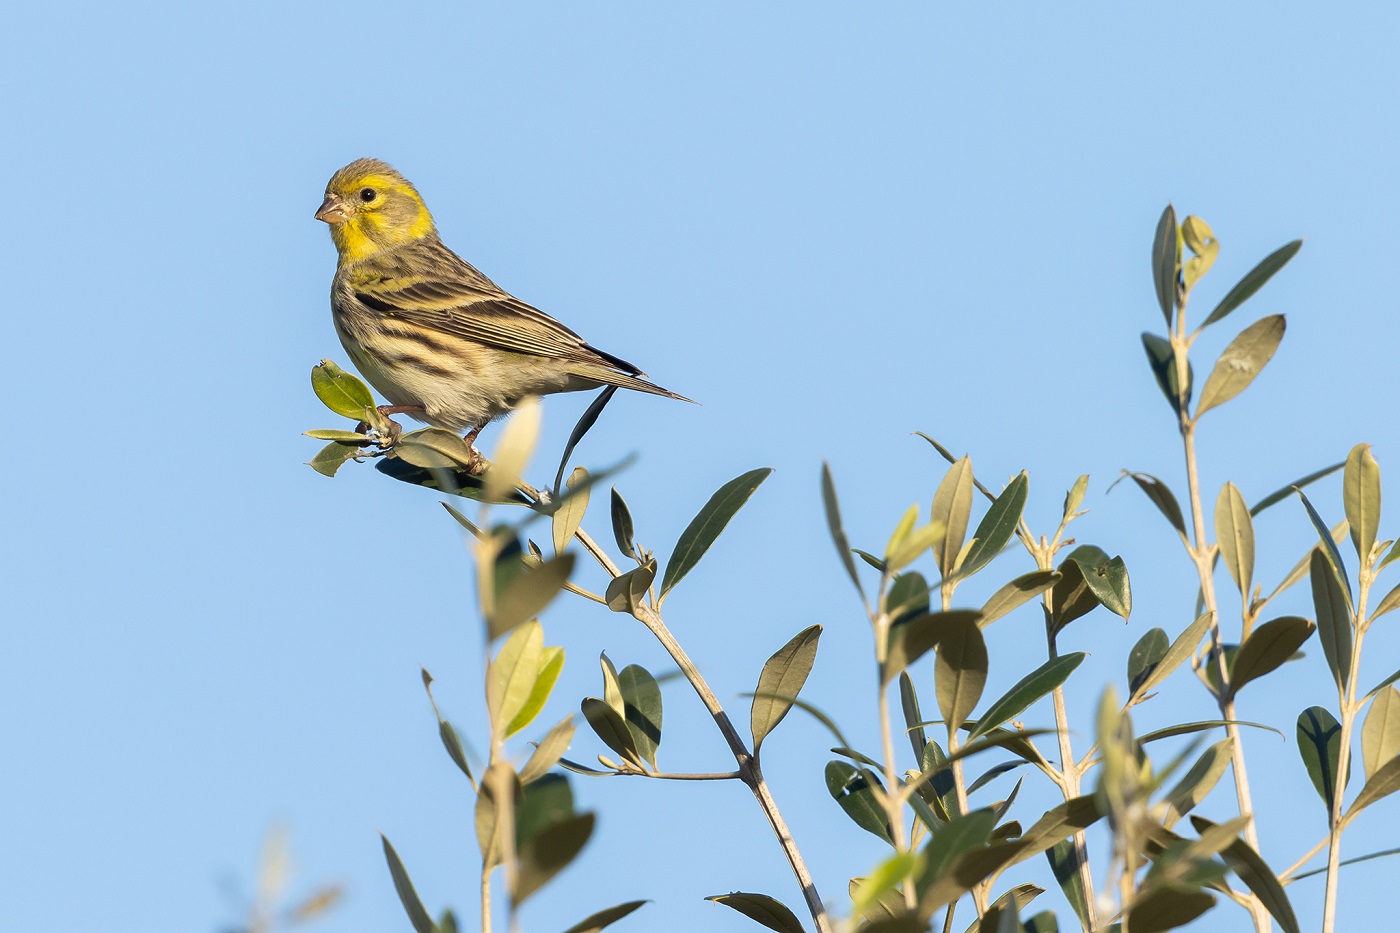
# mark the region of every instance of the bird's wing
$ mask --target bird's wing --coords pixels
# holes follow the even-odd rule
[[[428,256],[416,256],[409,262],[378,270],[365,270],[351,282],[355,297],[374,312],[414,323],[443,333],[504,350],[593,365],[600,364],[634,376],[642,373],[635,365],[589,346],[580,336],[551,317],[502,290],[474,268],[441,245]]]

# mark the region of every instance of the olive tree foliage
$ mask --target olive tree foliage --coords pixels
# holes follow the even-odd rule
[[[1381,470],[1366,445],[1251,505],[1232,482],[1213,494],[1199,485],[1196,437],[1201,418],[1240,395],[1267,365],[1286,333],[1283,315],[1268,315],[1243,327],[1197,384],[1191,356],[1197,338],[1244,306],[1301,248],[1295,240],[1263,259],[1196,321],[1192,301],[1220,248],[1207,223],[1167,208],[1156,227],[1150,265],[1161,320],[1141,337],[1148,364],[1179,431],[1185,463],[1184,489],[1147,472],[1124,473],[1170,524],[1198,578],[1197,611],[1171,632],[1156,627],[1140,636],[1125,660],[1123,684],[1104,686],[1096,710],[1069,711],[1063,687],[1085,657],[1058,644],[1067,627],[1098,610],[1129,619],[1133,609],[1129,570],[1112,549],[1071,539],[1090,478],[1082,475],[1065,496],[1056,528],[1035,530],[1024,517],[1031,481],[1024,471],[994,490],[934,438],[924,437],[949,466],[926,506],[910,506],[879,552],[853,548],[844,531],[836,479],[822,466],[819,492],[839,568],[853,589],[851,621],[870,630],[869,701],[877,714],[878,735],[847,739],[830,716],[800,696],[818,656],[820,625],[797,632],[773,653],[756,678],[746,725],[730,716],[665,622],[665,604],[771,472],[751,469],[725,484],[701,507],[664,559],[638,539],[630,510],[619,491],[599,492],[612,471],[569,470],[570,456],[612,395],[608,389],[587,410],[565,446],[552,484],[539,490],[521,479],[535,452],[539,409],[529,401],[506,423],[494,462],[486,462],[452,433],[432,428],[403,433],[380,413],[367,386],[326,360],[312,371],[313,390],[332,411],[358,422],[355,428],[306,432],[329,443],[309,464],[330,477],[347,462],[369,460],[391,477],[475,502],[476,515],[445,507],[473,538],[479,613],[490,659],[483,682],[490,722],[471,745],[488,750],[484,761],[470,761],[456,727],[438,715],[441,742],[475,795],[481,930],[494,928],[493,879],[499,873],[508,917],[583,852],[599,816],[576,810],[570,781],[602,775],[657,781],[741,781],[759,807],[753,832],[775,832],[797,884],[791,892],[735,892],[708,897],[775,931],[910,933],[935,929],[1007,933],[1072,929],[1151,933],[1183,926],[1212,910],[1239,911],[1256,930],[1302,930],[1286,888],[1307,874],[1326,874],[1323,931],[1334,929],[1343,831],[1371,805],[1400,787],[1400,672],[1372,686],[1358,680],[1365,635],[1377,618],[1400,606],[1400,588],[1373,590],[1400,546],[1380,536]],[[664,710],[658,676],[634,663],[618,669],[604,654],[600,695],[580,698],[578,714],[535,728],[566,659],[549,644],[537,616],[554,600],[568,598],[635,619],[659,641],[707,711],[734,757],[732,771],[672,774],[657,766]],[[1240,711],[1267,678],[1316,638],[1332,677],[1295,721],[1300,758],[1326,810],[1328,834],[1288,869],[1259,845]],[[889,852],[841,892],[819,891],[762,769],[764,741],[795,708],[829,726],[835,741],[824,782],[855,833],[871,832]],[[1045,659],[999,696],[987,693],[989,625],[1031,625],[1038,604]],[[1299,563],[1269,590],[1255,579],[1254,517],[1270,506],[1297,510]],[[1218,717],[1138,733],[1132,714],[1188,667],[1219,710]],[[450,933],[460,926],[453,911],[429,912],[389,839],[382,840],[390,875],[415,933]],[[1016,877],[1034,859],[1046,859],[1073,912],[1065,918],[1032,905],[1044,889]],[[1314,619],[1270,612],[1280,593],[1302,583],[1312,588]],[[600,909],[567,932],[599,931],[643,906],[639,900]],[[1017,801],[1026,780],[1046,782],[1061,802],[1039,814]],[[1303,488],[1341,469],[1341,507],[1310,502]],[[994,559],[1010,549],[1024,551],[1035,568],[1006,580]],[[1238,616],[1223,609],[1214,584],[1220,562],[1240,595]],[[960,586],[979,574],[997,587],[979,606],[960,599]],[[588,590],[575,570],[596,563],[606,585]],[[993,779],[1026,768],[1004,797],[991,788]],[[932,666],[931,695],[909,671]],[[611,527],[602,542],[584,529],[589,519]],[[1157,743],[1186,735],[1187,748]],[[1022,717],[1054,725],[1026,729]]]

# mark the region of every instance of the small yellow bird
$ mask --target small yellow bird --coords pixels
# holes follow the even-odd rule
[[[443,244],[423,199],[409,181],[382,160],[359,159],[337,171],[330,180],[316,218],[327,223],[339,256],[331,297],[334,324],[342,344],[362,374],[393,404],[380,409],[385,415],[403,413],[431,425],[455,431],[469,429],[465,439],[469,447],[486,424],[514,409],[524,397],[613,385],[684,401],[690,400],[645,380],[639,367],[596,349],[551,317],[505,292]]]

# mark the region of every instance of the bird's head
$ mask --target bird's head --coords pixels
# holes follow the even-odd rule
[[[410,182],[385,162],[372,159],[359,159],[337,171],[327,185],[324,202],[314,216],[328,224],[342,264],[353,263],[369,257],[382,250],[411,243],[433,234],[435,230],[432,218],[422,198]]]

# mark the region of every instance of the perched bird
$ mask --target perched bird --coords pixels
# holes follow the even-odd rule
[[[359,159],[337,171],[330,180],[316,218],[327,223],[339,256],[331,297],[334,325],[343,345],[362,375],[392,403],[380,410],[386,414],[404,413],[428,424],[455,431],[469,429],[465,439],[470,446],[485,425],[512,410],[525,397],[613,385],[680,400],[690,401],[646,380],[638,366],[596,349],[551,317],[507,293],[442,243],[424,200],[410,182],[382,160]]]

